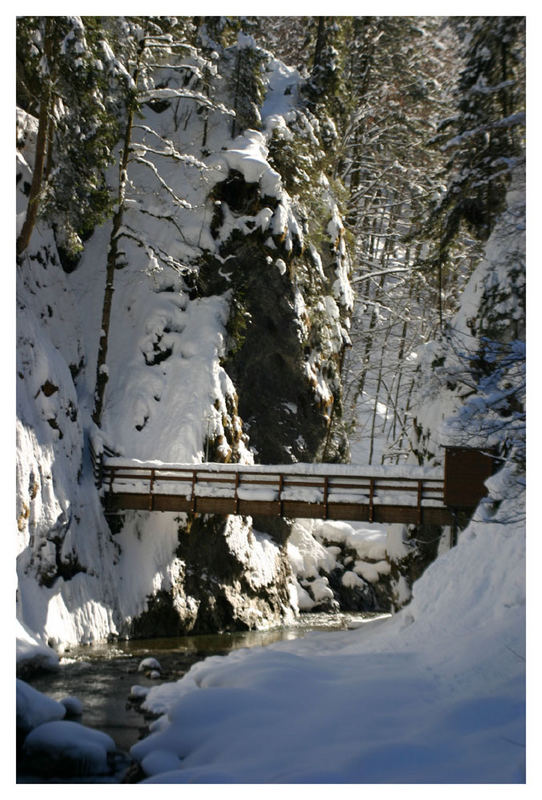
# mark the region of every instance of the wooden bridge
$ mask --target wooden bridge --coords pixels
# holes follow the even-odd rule
[[[106,511],[112,513],[128,509],[229,515],[272,516],[394,523],[451,525],[456,511],[473,509],[486,493],[484,482],[493,472],[493,458],[479,451],[462,448],[446,448],[444,473],[415,466],[360,467],[351,465],[323,464],[295,464],[275,466],[226,464],[170,464],[151,461],[145,462],[117,457],[104,450],[98,457],[91,447],[95,477]]]

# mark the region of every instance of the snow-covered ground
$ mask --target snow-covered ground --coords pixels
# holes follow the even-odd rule
[[[393,617],[343,632],[309,634],[304,638],[212,657],[196,664],[180,681],[153,687],[147,694],[143,707],[162,715],[152,726],[152,734],[132,747],[131,755],[141,762],[149,783],[289,784],[364,783],[395,784],[522,784],[526,777],[525,688],[525,541],[521,499],[504,500],[493,518],[481,508],[454,548],[435,561],[415,585],[411,604]],[[64,742],[62,710],[36,699],[34,712],[54,722],[54,742]],[[492,496],[507,492],[506,475],[492,478]],[[89,748],[87,733],[69,723],[74,741]],[[33,717],[30,692],[21,691],[27,718]],[[37,728],[30,744],[38,749],[43,738]]]
[[[505,500],[495,518],[473,522],[460,538],[459,545],[433,564],[415,586],[412,604],[392,619],[340,633],[312,634],[301,640],[280,643],[261,650],[241,650],[224,657],[217,656],[196,664],[180,681],[151,689],[144,703],[145,708],[164,714],[153,726],[153,734],[133,747],[132,752],[155,783],[522,783],[525,779],[525,540],[517,502]]]

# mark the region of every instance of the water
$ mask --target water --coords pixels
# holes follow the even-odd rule
[[[295,625],[264,631],[255,631],[145,640],[135,640],[89,646],[74,647],[62,657],[59,671],[34,676],[27,681],[36,689],[57,700],[70,696],[76,696],[83,705],[83,715],[76,720],[84,725],[103,731],[113,738],[119,750],[127,752],[134,743],[148,733],[147,727],[151,717],[140,710],[137,702],[130,699],[131,686],[137,685],[148,687],[177,680],[185,674],[194,663],[212,655],[224,655],[237,648],[260,647],[280,641],[298,638],[313,630],[338,630],[352,628],[387,615],[366,613],[346,614],[305,614]],[[152,679],[138,669],[141,660],[150,656],[156,657],[162,667],[160,679]]]

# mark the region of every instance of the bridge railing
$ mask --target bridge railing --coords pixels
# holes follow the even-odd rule
[[[435,477],[398,477],[386,475],[296,473],[290,470],[265,470],[237,465],[228,470],[227,465],[141,465],[130,463],[109,463],[105,460],[101,466],[102,485],[106,503],[110,508],[121,507],[179,510],[239,514],[271,513],[289,516],[301,516],[314,506],[314,516],[327,518],[331,508],[347,510],[351,506],[366,506],[368,521],[375,521],[378,506],[408,507],[418,511],[414,518],[421,523],[423,509],[443,506],[444,479]]]
[[[89,438],[89,448],[90,458],[95,486],[100,489],[103,484],[104,476],[104,462],[106,458],[113,458],[118,456],[118,454],[106,444],[102,442],[97,443],[91,435]]]

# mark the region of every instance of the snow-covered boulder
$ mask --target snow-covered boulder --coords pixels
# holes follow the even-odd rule
[[[41,693],[22,680],[17,679],[16,684],[16,726],[19,731],[27,732],[45,723],[63,719],[66,713],[66,709],[64,705]]]
[[[161,672],[161,666],[159,662],[156,658],[152,657],[147,657],[141,661],[138,667],[138,671],[144,671],[149,670]]]
[[[41,644],[28,628],[18,620],[16,622],[16,652],[17,674],[24,675],[30,672],[42,669],[51,670],[57,669],[59,664],[59,658],[55,651],[51,648],[45,645]]]
[[[64,777],[77,776],[104,775],[112,772],[108,760],[108,755],[116,750],[114,740],[106,734],[86,727],[75,722],[65,721],[53,721],[38,726],[27,736],[23,748],[23,755],[25,759],[25,766],[31,773],[46,776]]]
[[[350,523],[338,521],[296,520],[287,544],[287,552],[294,578],[293,584],[297,594],[297,604],[301,611],[341,610],[350,611],[385,611],[398,610],[410,599],[416,564],[416,549],[408,545],[408,534],[403,525],[370,525],[366,523]]]
[[[138,685],[133,685],[130,690],[130,698],[133,700],[140,701],[144,699],[148,694],[149,688]]]

